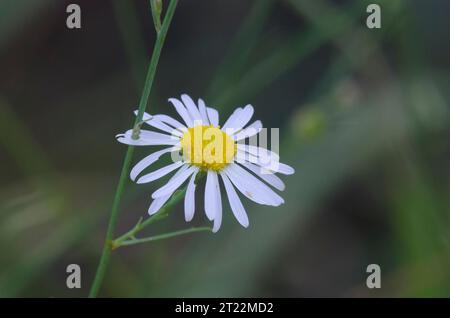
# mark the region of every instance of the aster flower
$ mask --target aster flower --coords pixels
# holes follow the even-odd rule
[[[245,143],[246,139],[256,136],[263,129],[261,121],[258,120],[247,126],[253,116],[254,108],[250,105],[235,110],[221,127],[219,123],[219,116],[217,110],[207,106],[203,100],[199,99],[197,105],[188,95],[182,94],[181,99],[169,98],[184,123],[164,114],[151,115],[144,112],[143,123],[158,129],[164,133],[141,129],[136,137],[132,129],[116,136],[119,142],[130,145],[143,146],[170,146],[152,153],[137,163],[131,170],[130,178],[139,184],[151,182],[176,171],[166,184],[152,193],[153,200],[148,211],[150,215],[157,213],[177,189],[187,182],[187,186],[184,203],[185,221],[192,221],[195,210],[196,177],[201,171],[207,175],[204,196],[204,208],[207,218],[214,223],[212,232],[218,232],[222,221],[222,201],[219,178],[221,179],[232,211],[238,222],[248,228],[249,222],[247,214],[235,188],[243,195],[254,202],[264,205],[278,206],[284,203],[283,199],[274,191],[267,184],[281,191],[285,188],[284,182],[274,173],[289,174],[294,173],[294,168],[279,162],[279,156],[268,149]],[[170,153],[173,163],[144,175],[140,174],[162,156]]]

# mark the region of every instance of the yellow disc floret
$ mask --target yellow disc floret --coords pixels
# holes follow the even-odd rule
[[[221,170],[233,161],[234,156],[236,152],[236,143],[230,136],[218,128],[211,125],[211,126],[198,125],[188,129],[183,135],[181,139],[181,144],[184,158],[188,162],[199,167],[203,170],[212,170],[217,171]]]

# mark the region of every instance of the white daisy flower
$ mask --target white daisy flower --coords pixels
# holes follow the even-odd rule
[[[276,153],[261,147],[245,144],[246,139],[257,135],[262,129],[262,123],[258,120],[247,126],[255,111],[251,105],[236,109],[222,126],[219,125],[219,116],[217,110],[206,106],[203,100],[199,99],[197,104],[185,93],[180,100],[173,98],[169,99],[182,119],[183,123],[164,114],[152,115],[144,113],[143,120],[146,124],[158,129],[164,133],[141,129],[137,138],[133,136],[133,129],[117,136],[117,140],[123,144],[142,146],[170,146],[153,153],[143,159],[134,166],[130,174],[131,179],[139,184],[151,182],[176,171],[166,184],[152,194],[153,201],[148,210],[150,215],[155,214],[170,198],[175,191],[187,181],[187,188],[184,202],[185,220],[190,221],[194,218],[195,206],[196,176],[200,171],[206,174],[204,209],[208,219],[214,222],[213,232],[218,232],[222,221],[222,202],[219,179],[222,180],[232,212],[239,223],[246,228],[249,224],[248,216],[235,189],[252,201],[263,205],[278,206],[284,203],[283,199],[273,190],[268,185],[282,191],[286,186],[275,173],[294,174],[293,168],[278,161],[279,157]],[[174,162],[164,167],[143,175],[140,174],[162,156],[171,153]]]

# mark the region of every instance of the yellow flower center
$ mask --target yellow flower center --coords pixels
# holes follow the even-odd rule
[[[212,170],[217,171],[221,170],[233,161],[234,156],[236,152],[236,143],[230,136],[218,128],[211,125],[211,126],[198,125],[188,129],[183,135],[181,139],[181,144],[184,158],[188,162],[199,167],[203,170]]]

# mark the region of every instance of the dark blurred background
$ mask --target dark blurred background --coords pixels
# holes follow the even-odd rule
[[[116,297],[182,296],[367,297],[450,297],[450,143],[449,139],[450,61],[450,2],[445,0],[310,1],[304,0],[180,0],[161,57],[147,111],[175,115],[166,99],[187,93],[219,109],[222,123],[235,107],[251,103],[266,127],[280,127],[282,161],[296,168],[296,174],[286,177],[285,206],[268,208],[243,200],[249,214],[250,227],[244,230],[234,219],[228,206],[224,204],[224,224],[217,235],[200,233],[149,244],[123,248],[114,252],[101,295]],[[0,297],[86,297],[99,259],[112,200],[126,147],[116,142],[114,135],[131,128],[155,38],[149,3],[145,0],[58,1],[54,0],[0,0]],[[116,235],[130,229],[141,216],[146,216],[151,192],[165,180],[141,186],[128,182]],[[182,204],[173,209],[167,219],[148,230],[148,235],[186,227]],[[82,289],[66,288],[66,265],[73,263],[82,266]],[[382,29],[366,28],[366,8],[369,3],[381,4]],[[66,7],[71,2],[81,5],[82,29],[68,30]],[[366,288],[366,266],[373,263],[381,266],[381,289]],[[208,225],[200,203],[193,224]],[[153,149],[136,150],[134,163]]]

